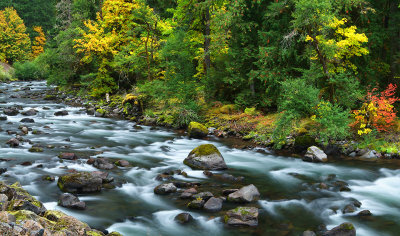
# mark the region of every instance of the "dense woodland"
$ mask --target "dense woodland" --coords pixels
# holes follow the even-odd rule
[[[11,65],[16,70],[0,73],[1,78],[42,79],[67,91],[72,88],[79,88],[81,95],[90,95],[92,99],[105,100],[108,95],[114,98],[128,94],[136,96],[145,106],[144,115],[157,118],[176,127],[184,127],[191,121],[207,122],[210,126],[234,124],[237,130],[250,139],[273,142],[276,147],[284,145],[289,134],[309,133],[324,142],[352,138],[370,140],[375,137],[382,137],[391,144],[397,142],[398,122],[396,114],[397,86],[400,77],[400,6],[397,0],[237,0],[233,1],[215,0],[1,0],[0,5],[0,60]],[[398,145],[389,145],[386,150],[393,151]]]

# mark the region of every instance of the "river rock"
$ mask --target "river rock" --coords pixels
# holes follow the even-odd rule
[[[115,162],[116,165],[122,167],[126,167],[130,166],[130,163],[128,161],[124,160],[119,160]]]
[[[195,194],[197,194],[197,190],[194,188],[190,188],[186,190],[180,195],[181,200],[182,199],[186,199],[193,198],[191,197]]]
[[[168,184],[163,184],[159,185],[154,189],[154,193],[160,195],[165,195],[171,193],[173,193],[177,191],[177,187],[172,183],[166,183]]]
[[[365,159],[376,159],[378,158],[377,153],[375,150],[370,150],[368,151],[361,156],[360,158]]]
[[[319,148],[315,146],[312,146],[307,149],[307,153],[305,155],[303,159],[304,161],[313,162],[327,162],[328,160],[327,155]]]
[[[306,231],[304,231],[302,235],[303,236],[316,236],[315,232],[308,230]]]
[[[3,110],[3,113],[8,116],[15,116],[19,114],[19,110],[16,108],[7,108]]]
[[[208,134],[209,133],[207,128],[203,125],[197,122],[190,122],[189,126],[188,127],[188,133],[190,138],[203,138],[207,136]]]
[[[53,114],[56,116],[67,116],[69,114],[68,111],[64,110],[60,111],[58,111]]]
[[[29,130],[28,128],[24,126],[24,127],[21,128],[22,133],[24,134],[28,134]]]
[[[214,145],[210,144],[205,144],[199,146],[191,151],[188,156],[184,161],[184,163],[194,169],[211,170],[220,170],[227,169],[227,167],[223,157],[219,151]]]
[[[357,216],[362,217],[368,216],[372,216],[372,213],[368,210],[362,210],[364,211],[360,211],[357,215]]]
[[[238,207],[236,208],[228,211],[225,216],[224,219],[226,224],[233,226],[249,226],[254,227],[258,225],[258,208],[254,207]]]
[[[27,116],[33,116],[37,114],[39,112],[37,110],[33,109],[29,109],[29,110],[21,112],[22,115]]]
[[[80,210],[84,210],[86,207],[86,206],[85,202],[80,201],[78,197],[73,195],[69,193],[63,193],[63,194],[59,196],[58,203],[58,205],[68,208],[76,209]]]
[[[346,222],[322,234],[324,236],[356,236],[356,230],[353,224]]]
[[[192,198],[196,199],[200,199],[200,198],[204,200],[205,201],[206,201],[211,198],[215,196],[210,192],[200,192],[200,193],[193,195]]]
[[[22,123],[35,123],[34,119],[28,118],[24,118],[19,121]]]
[[[203,207],[205,203],[206,202],[202,199],[201,198],[193,200],[190,202],[189,202],[187,206],[189,207],[187,208],[195,209],[199,209],[203,208]]]
[[[222,206],[223,200],[219,198],[211,197],[204,205],[204,209],[211,212],[217,212],[221,210],[222,208]]]
[[[9,140],[8,139],[7,144],[9,144],[10,147],[18,147],[20,143],[18,139],[14,138],[13,138]]]
[[[185,224],[191,222],[193,219],[192,215],[188,213],[181,213],[176,216],[175,216],[174,220],[179,223],[181,224]]]
[[[8,119],[7,116],[0,116],[0,121],[6,121]]]
[[[58,157],[61,159],[71,160],[75,160],[79,158],[78,157],[75,153],[61,153]]]
[[[14,184],[9,186],[4,183],[5,182],[0,182],[0,192],[1,194],[5,194],[8,198],[9,203],[8,204],[7,210],[11,210],[15,211],[24,210],[33,212],[33,213],[38,215],[42,215],[46,210],[42,203],[37,200],[32,196],[24,189],[21,186],[18,182]]]
[[[260,194],[257,188],[252,184],[251,185],[245,186],[240,189],[237,191],[228,195],[228,199],[227,200],[231,202],[238,202],[247,203],[255,201],[259,199],[260,195]]]
[[[96,158],[94,161],[93,166],[100,169],[106,170],[110,170],[114,168],[115,167],[114,164],[110,163],[112,162],[105,158]]]
[[[77,173],[72,173],[64,175],[59,177],[58,182],[57,184],[61,191],[65,192],[74,193],[84,193],[97,192],[101,191],[103,180],[103,179],[100,175],[100,174],[93,172],[79,172]]]

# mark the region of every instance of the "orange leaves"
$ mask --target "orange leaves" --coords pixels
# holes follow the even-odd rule
[[[32,57],[35,58],[39,55],[44,52],[44,46],[46,43],[46,38],[41,26],[36,26],[32,28],[37,34],[38,35],[34,37],[34,39],[32,47]]]
[[[372,131],[372,128],[374,128],[380,132],[388,132],[393,125],[396,118],[396,115],[393,104],[400,99],[394,96],[397,85],[389,84],[386,90],[385,90],[380,93],[376,93],[377,87],[368,92],[366,97],[366,101],[360,110],[353,111],[353,115],[356,120],[353,126],[357,127],[359,135],[367,134]]]

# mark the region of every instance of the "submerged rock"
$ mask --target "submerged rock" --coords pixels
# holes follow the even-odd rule
[[[228,199],[227,200],[231,202],[239,202],[246,203],[255,201],[259,199],[260,195],[260,194],[257,188],[252,184],[244,187],[243,187],[237,191],[232,193],[228,195]]]
[[[9,140],[8,139],[7,144],[9,144],[10,147],[18,147],[20,143],[18,139],[13,138]]]
[[[56,116],[67,116],[69,114],[68,111],[64,110],[60,111],[58,111],[53,114]]]
[[[327,162],[328,160],[327,155],[319,148],[315,146],[312,146],[307,149],[307,153],[305,155],[303,159],[304,161],[313,162]]]
[[[207,136],[209,132],[207,128],[203,125],[197,122],[190,122],[189,126],[188,127],[188,133],[190,138],[203,138]]]
[[[176,216],[175,216],[174,220],[179,223],[181,224],[185,224],[191,222],[193,219],[192,215],[188,213],[181,213]]]
[[[58,205],[68,208],[76,209],[80,210],[84,210],[86,207],[86,206],[85,202],[80,201],[78,197],[69,193],[63,193],[63,194],[59,196],[58,203]]]
[[[254,207],[238,207],[236,208],[228,211],[225,216],[224,219],[225,223],[232,226],[249,226],[254,227],[258,225],[258,208]]]
[[[167,183],[169,184],[165,184],[157,185],[159,186],[155,187],[154,192],[155,194],[164,195],[171,193],[173,193],[177,191],[177,187],[172,183]]]
[[[74,193],[84,193],[97,192],[101,191],[103,180],[103,179],[100,175],[100,174],[93,172],[79,172],[77,173],[73,173],[64,175],[59,177],[58,182],[57,184],[61,191],[65,192]]]
[[[27,116],[33,116],[37,114],[39,112],[37,110],[33,109],[29,109],[29,110],[21,112],[22,115]]]
[[[78,157],[75,153],[61,153],[58,157],[61,159],[71,160],[75,160],[79,158]]]
[[[28,118],[24,118],[19,121],[22,123],[35,123],[34,119]]]
[[[322,234],[324,236],[356,236],[356,230],[353,224],[346,222]]]
[[[7,108],[3,110],[3,113],[8,116],[15,116],[19,114],[19,110],[16,108]]]
[[[205,144],[199,146],[191,151],[188,156],[184,161],[184,163],[194,169],[211,170],[220,170],[227,169],[226,163],[225,163],[224,159],[219,151],[214,145],[210,144]]]

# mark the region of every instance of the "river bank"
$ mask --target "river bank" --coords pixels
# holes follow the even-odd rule
[[[352,136],[345,140],[333,141],[326,143],[316,138],[312,135],[314,122],[308,118],[301,121],[294,127],[292,132],[280,146],[280,148],[276,148],[275,144],[271,137],[274,129],[278,114],[273,114],[263,115],[259,112],[253,109],[248,109],[241,111],[233,105],[227,105],[217,104],[205,111],[204,117],[201,123],[208,129],[208,134],[219,138],[230,139],[235,148],[244,149],[251,149],[256,148],[260,150],[265,150],[281,155],[299,158],[303,158],[309,146],[316,146],[323,150],[331,160],[339,159],[380,162],[396,162],[400,159],[398,138],[395,130],[386,136],[363,138]],[[87,114],[99,117],[105,117],[129,120],[146,126],[173,128],[180,134],[184,134],[189,131],[187,127],[182,127],[168,112],[162,111],[154,111],[154,107],[147,110],[141,99],[140,95],[116,95],[108,100],[94,100],[91,98],[79,96],[79,87],[68,89],[68,92],[55,90],[48,95],[47,98],[52,98],[60,102],[62,101],[73,106],[86,107]]]

